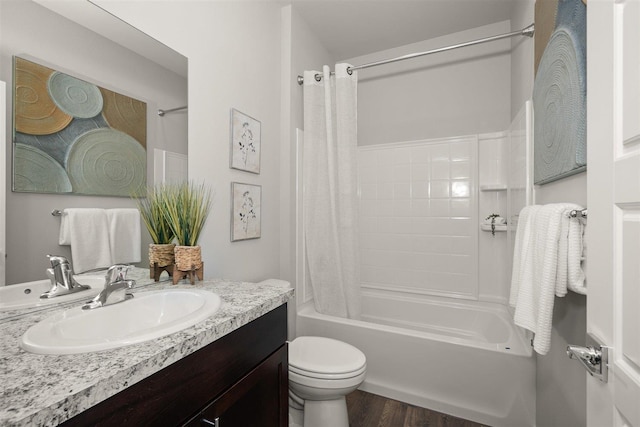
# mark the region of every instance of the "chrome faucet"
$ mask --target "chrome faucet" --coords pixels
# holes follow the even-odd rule
[[[111,283],[119,281],[123,281],[125,280],[131,265],[120,264],[117,264],[110,266],[105,275],[105,286]]]
[[[86,304],[82,306],[83,310],[93,309],[114,304],[133,298],[132,294],[126,291],[134,287],[136,282],[133,280],[127,280],[126,275],[131,266],[120,264],[116,264],[109,268],[105,276],[105,284],[103,290],[94,298]]]
[[[46,270],[46,274],[51,282],[51,289],[41,294],[39,298],[45,299],[78,292],[89,289],[89,286],[79,284],[73,277],[73,270],[69,261],[64,256],[51,255],[47,255],[52,267]]]

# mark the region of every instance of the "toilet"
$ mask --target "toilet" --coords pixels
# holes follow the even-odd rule
[[[294,410],[303,410],[303,427],[349,427],[345,396],[355,390],[363,382],[366,372],[366,357],[360,350],[353,346],[344,342],[324,337],[306,336],[301,336],[290,342],[288,347],[289,361],[289,405]]]

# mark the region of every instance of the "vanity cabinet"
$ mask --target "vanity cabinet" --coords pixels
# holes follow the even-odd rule
[[[286,304],[277,308],[133,385],[65,422],[62,426],[110,426],[114,425],[194,426],[244,427],[249,426],[284,427],[288,426],[288,403],[287,326]]]

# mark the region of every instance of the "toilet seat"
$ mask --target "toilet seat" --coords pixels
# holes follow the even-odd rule
[[[357,376],[366,370],[366,357],[359,349],[347,343],[329,338],[310,336],[303,336],[295,339],[289,343],[289,370],[305,376],[321,379],[342,379]]]
[[[360,375],[366,371],[366,364],[356,371],[343,373],[326,373],[310,372],[303,369],[298,368],[290,364],[289,367],[289,371],[302,376],[318,379],[333,380],[338,380],[351,378]]]

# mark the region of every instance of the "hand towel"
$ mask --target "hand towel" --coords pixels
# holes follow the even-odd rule
[[[134,208],[123,208],[119,209],[106,209],[109,226],[109,241],[111,253],[111,259],[113,264],[120,263],[136,263],[141,261],[141,232],[139,211]]]
[[[555,292],[556,296],[562,297],[566,295],[567,291],[568,273],[568,240],[570,219],[567,212],[565,212],[561,221],[560,231],[558,241],[557,269],[556,280],[556,288]]]
[[[65,209],[62,213],[60,217],[59,245],[71,245],[71,232],[70,227],[69,212],[73,209]]]
[[[112,265],[109,238],[109,231],[107,215],[104,209],[92,209],[72,208],[64,210],[61,219],[61,226],[59,238],[59,245],[71,245],[72,264],[75,274],[98,268],[106,268]]]
[[[570,251],[570,229],[573,224],[580,221],[578,219],[569,217],[572,210],[582,210],[581,206],[569,203],[557,204],[557,206],[564,208],[560,218],[561,222],[560,234],[558,238],[558,260],[556,280],[556,296],[561,297],[565,296],[569,287],[569,264],[575,261],[571,258],[575,248]],[[578,263],[581,261],[578,258]]]
[[[568,244],[568,280],[567,285],[568,289],[575,292],[583,295],[587,295],[587,289],[585,283],[585,274],[582,268],[581,263],[583,258],[584,246],[583,242],[584,224],[580,219],[573,218],[569,221]]]

